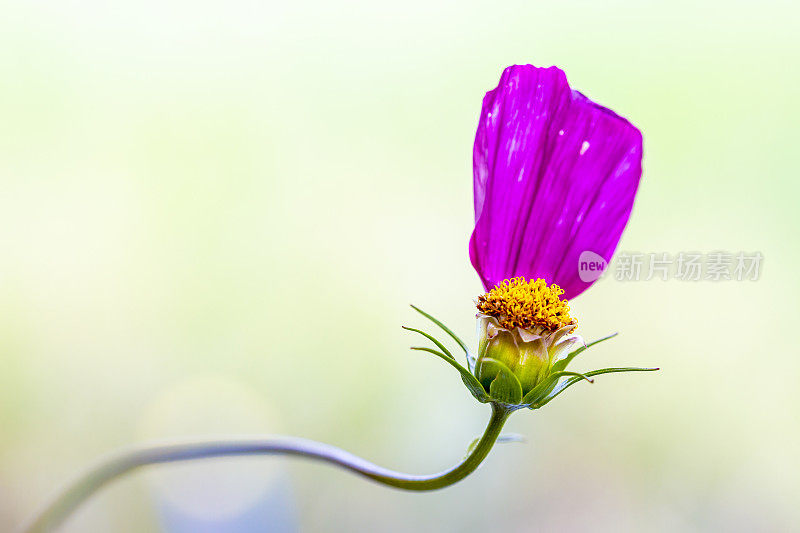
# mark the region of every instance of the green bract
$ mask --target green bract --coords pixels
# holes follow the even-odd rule
[[[467,366],[462,366],[440,340],[421,330],[404,326],[404,329],[418,333],[432,342],[437,347],[412,347],[411,349],[432,353],[448,363],[460,373],[463,382],[473,397],[482,403],[490,402],[500,404],[512,410],[524,408],[537,409],[547,404],[569,387],[582,380],[593,382],[592,376],[609,373],[659,370],[657,368],[621,367],[604,368],[582,373],[566,370],[567,365],[578,355],[590,347],[616,336],[616,333],[581,346],[574,350],[568,351],[580,338],[560,330],[545,338],[522,331],[513,332],[499,327],[490,317],[479,316],[479,344],[477,357],[472,354],[465,343],[440,321],[412,304],[412,308],[433,322],[452,338],[465,353]]]

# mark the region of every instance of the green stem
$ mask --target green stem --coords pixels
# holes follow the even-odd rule
[[[426,476],[414,476],[382,468],[341,449],[330,445],[300,438],[274,438],[254,440],[207,441],[145,446],[121,452],[101,462],[70,485],[20,530],[26,533],[51,532],[83,502],[99,489],[113,480],[137,468],[149,465],[213,457],[281,454],[304,457],[330,463],[385,485],[410,491],[426,491],[444,488],[461,480],[474,471],[489,453],[511,411],[503,406],[492,403],[492,415],[482,437],[468,456],[458,465],[442,473]]]

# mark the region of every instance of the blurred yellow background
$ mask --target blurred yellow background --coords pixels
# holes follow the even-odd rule
[[[0,2],[0,530],[7,531],[96,457],[124,445],[155,438],[224,433],[286,433],[333,443],[385,466],[415,473],[435,472],[457,462],[490,414],[470,397],[454,371],[432,356],[406,350],[416,343],[399,325],[427,325],[407,304],[421,305],[474,343],[474,299],[482,290],[466,253],[472,225],[471,148],[482,97],[509,63],[558,64],[574,87],[632,120],[645,134],[644,176],[633,214],[619,251],[759,251],[765,256],[758,282],[603,281],[571,303],[586,338],[620,330],[621,336],[586,353],[575,369],[620,365],[661,365],[661,373],[600,376],[594,385],[579,384],[541,411],[516,413],[506,430],[527,435],[528,443],[499,445],[479,471],[456,487],[422,496],[385,489],[327,466],[277,458],[227,460],[157,469],[125,478],[93,498],[65,527],[64,532],[224,531],[254,508],[266,509],[274,531],[786,531],[800,524],[800,362],[793,337],[800,295],[798,232],[798,7],[791,2],[462,2],[344,3],[17,1]],[[265,519],[253,518],[241,531],[260,531]]]

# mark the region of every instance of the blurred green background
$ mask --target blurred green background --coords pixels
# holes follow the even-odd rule
[[[509,63],[558,64],[575,88],[631,119],[645,134],[643,185],[619,250],[649,252],[760,251],[765,256],[758,282],[602,281],[571,304],[587,339],[620,330],[619,338],[591,350],[576,369],[626,364],[662,366],[659,374],[600,376],[594,385],[579,385],[544,409],[512,416],[507,430],[527,435],[528,443],[499,445],[477,473],[451,489],[424,495],[387,490],[329,467],[283,459],[231,460],[163,468],[125,478],[88,502],[63,531],[181,531],[163,519],[172,513],[224,532],[234,518],[270,501],[275,531],[787,531],[800,524],[800,363],[793,336],[798,317],[798,94],[800,46],[797,4],[784,2],[441,2],[365,3],[160,2],[0,1],[0,531],[15,526],[59,486],[97,457],[126,444],[157,438],[224,433],[288,433],[333,443],[389,467],[424,474],[453,465],[483,428],[489,409],[470,398],[454,371],[431,356],[406,350],[413,340],[399,326],[425,324],[407,305],[418,304],[473,341],[474,299],[482,290],[466,253],[472,222],[471,150],[481,99]]]

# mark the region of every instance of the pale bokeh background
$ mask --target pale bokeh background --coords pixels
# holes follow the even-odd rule
[[[337,444],[387,466],[427,474],[458,461],[488,415],[441,360],[405,349],[416,341],[398,326],[425,324],[406,304],[418,303],[473,341],[473,298],[482,290],[466,254],[472,220],[471,147],[482,96],[511,62],[564,67],[573,86],[631,119],[645,134],[644,182],[620,250],[658,252],[729,250],[764,253],[763,274],[758,282],[618,282],[607,278],[572,303],[588,338],[620,330],[620,337],[587,353],[576,369],[621,364],[662,366],[660,374],[603,376],[592,386],[580,384],[542,411],[517,413],[507,427],[530,441],[499,446],[476,475],[450,489],[426,495],[390,491],[328,467],[279,459],[233,460],[169,468],[128,477],[92,500],[63,530],[68,532],[213,531],[233,530],[318,531],[786,531],[800,524],[800,454],[800,364],[793,337],[798,317],[798,67],[797,6],[784,2],[518,2],[370,3],[146,2],[3,1],[0,9],[0,531],[16,525],[62,483],[102,453],[145,439],[208,433],[289,433]]]

